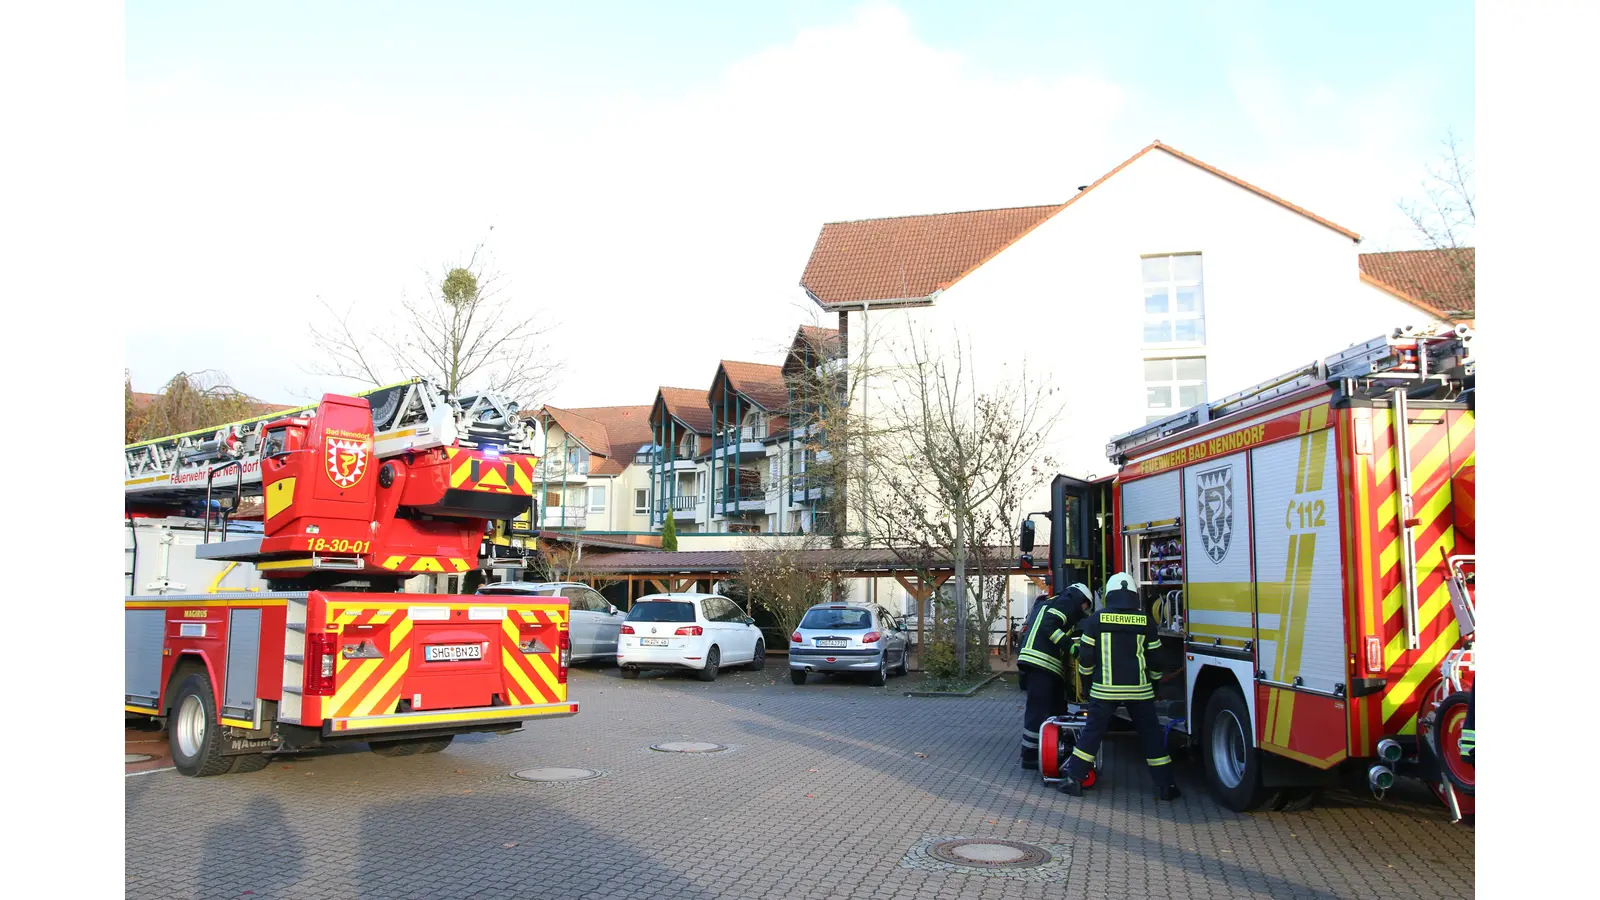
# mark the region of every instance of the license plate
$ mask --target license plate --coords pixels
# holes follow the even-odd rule
[[[818,648],[844,648],[848,646],[849,641],[846,639],[817,639],[815,643]]]
[[[425,660],[430,662],[435,661],[448,661],[481,660],[483,655],[483,648],[481,644],[432,645],[425,647]]]
[[[640,646],[649,646],[664,647],[669,645],[668,639],[662,638],[640,638]]]

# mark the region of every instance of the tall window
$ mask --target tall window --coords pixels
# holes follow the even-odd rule
[[[648,512],[648,489],[634,489],[634,513],[644,513]]]
[[[1147,424],[1206,401],[1206,361],[1204,357],[1180,357],[1176,358],[1145,359],[1144,372],[1147,402],[1146,414]]]
[[[606,508],[606,488],[603,486],[590,486],[588,489],[588,510],[595,512],[604,512]]]
[[[1146,257],[1141,260],[1144,286],[1144,323],[1143,340],[1145,345],[1203,345],[1205,341],[1201,256],[1197,253]]]

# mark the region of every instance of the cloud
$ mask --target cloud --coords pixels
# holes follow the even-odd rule
[[[1132,150],[1109,132],[1129,100],[1125,90],[1090,71],[1054,78],[1002,77],[922,40],[903,11],[875,5],[732,63],[713,81],[648,108],[621,96],[596,97],[586,116],[561,116],[531,88],[520,102],[464,111],[436,103],[370,102],[370,95],[333,87],[312,98],[244,97],[196,75],[131,86],[132,154],[140,227],[128,237],[136,262],[128,280],[130,298],[159,313],[130,330],[127,353],[138,384],[150,386],[180,368],[221,368],[246,389],[269,398],[329,387],[300,369],[313,363],[304,334],[319,295],[339,306],[355,303],[369,322],[387,321],[402,290],[419,291],[423,274],[469,249],[494,224],[491,246],[513,294],[561,321],[554,351],[567,362],[562,387],[552,399],[568,405],[649,403],[657,384],[706,385],[719,358],[768,359],[808,312],[797,280],[823,221],[1060,201]]]

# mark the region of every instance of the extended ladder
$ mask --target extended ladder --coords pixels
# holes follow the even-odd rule
[[[274,452],[264,433],[267,423],[315,415],[316,403],[306,406],[125,446],[125,491],[128,500],[155,503],[183,503],[206,498],[212,479],[222,477],[231,491],[246,496],[260,493],[262,457]],[[423,377],[355,394],[368,400],[372,410],[375,456],[381,459],[440,447],[495,448],[505,453],[535,454],[539,448],[537,421],[520,417],[516,404],[489,393],[455,398]]]
[[[1474,374],[1475,361],[1471,354],[1472,329],[1464,325],[1437,324],[1421,328],[1405,327],[1350,347],[1345,350],[1210,403],[1203,403],[1113,438],[1106,447],[1107,458],[1120,465],[1138,449],[1231,414],[1259,406],[1310,387],[1347,380],[1364,380],[1375,386],[1422,386],[1429,382],[1459,382]]]

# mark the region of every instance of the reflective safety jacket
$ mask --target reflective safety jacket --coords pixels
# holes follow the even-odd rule
[[[1118,589],[1107,594],[1106,606],[1083,620],[1077,655],[1078,672],[1090,680],[1089,693],[1091,698],[1113,701],[1154,700],[1155,684],[1161,673],[1147,662],[1146,654],[1159,648],[1161,644],[1156,622],[1142,607],[1137,593]]]
[[[1039,610],[1023,641],[1017,663],[1046,671],[1064,679],[1066,675],[1066,661],[1072,642],[1069,633],[1069,617],[1059,594],[1050,598]]]

